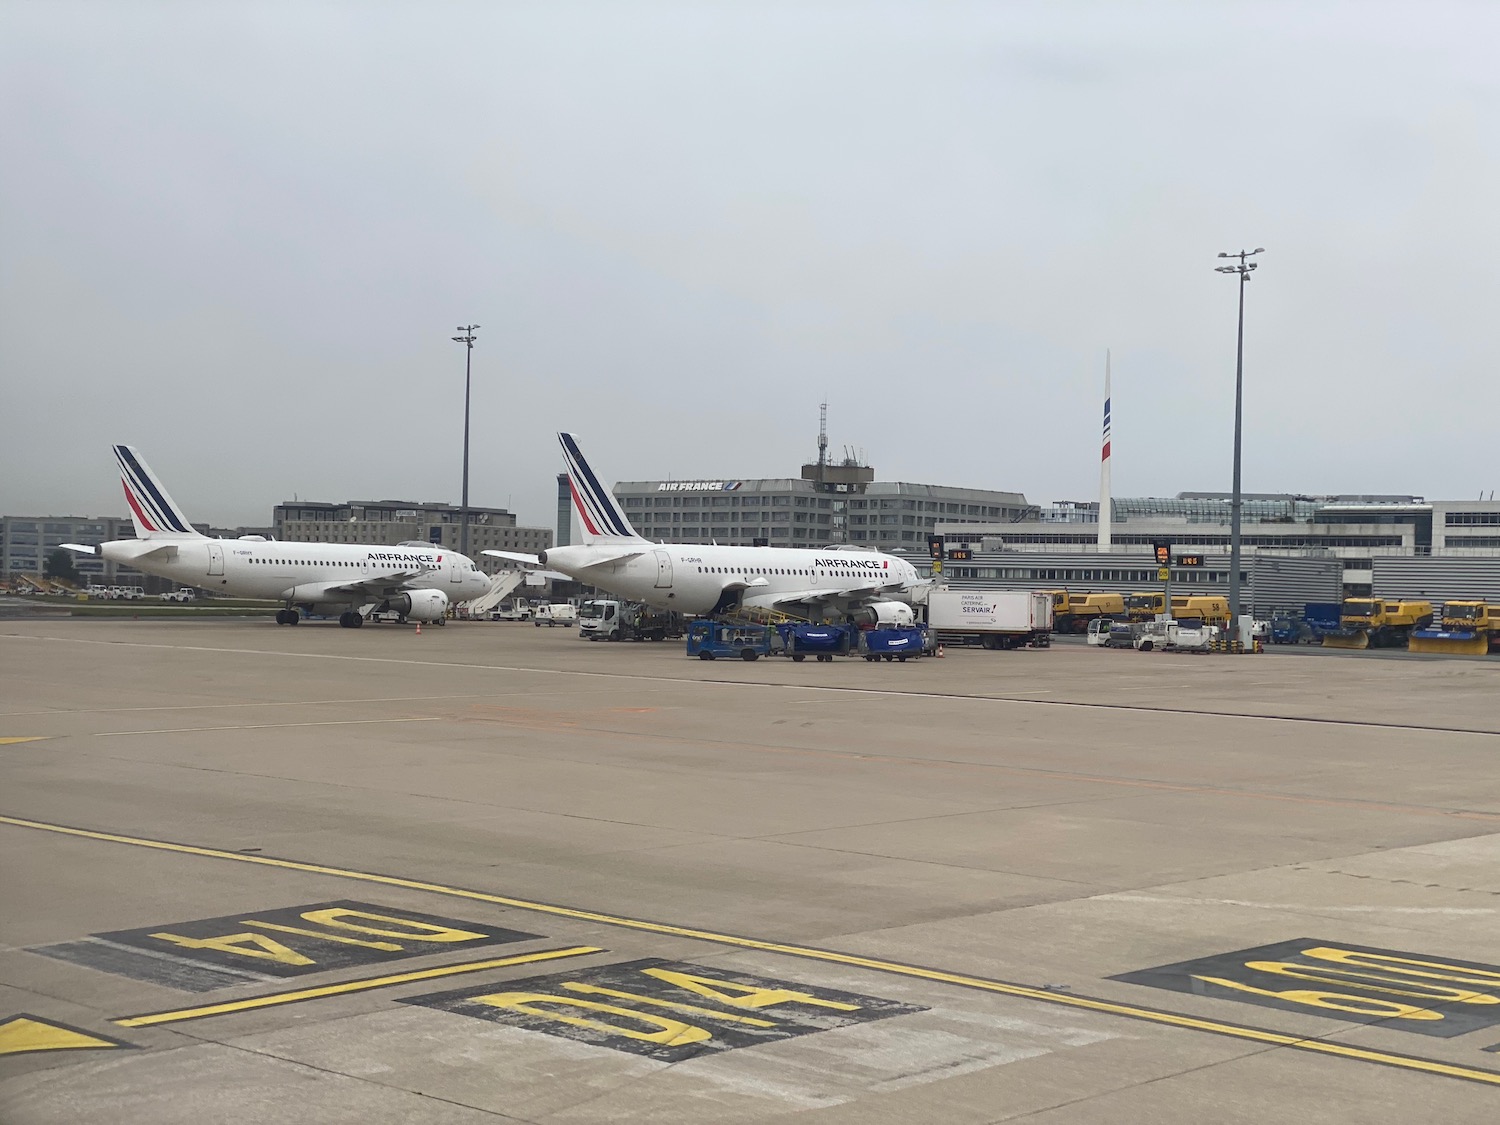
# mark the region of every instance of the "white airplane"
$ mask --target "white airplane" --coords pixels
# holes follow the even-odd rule
[[[906,559],[867,548],[840,546],[812,549],[652,543],[642,538],[631,525],[612,494],[602,486],[584,458],[573,435],[560,432],[574,502],[583,532],[583,544],[550,548],[536,556],[489,550],[486,555],[547,567],[620,597],[693,615],[713,615],[733,612],[741,607],[777,610],[816,621],[832,618],[861,623],[911,623],[911,596],[931,584]]]
[[[98,545],[63,544],[66,549],[103,558],[181,583],[240,597],[273,599],[286,603],[276,616],[277,624],[294,624],[314,605],[341,606],[340,624],[348,629],[362,625],[367,612],[392,611],[404,618],[443,624],[449,604],[480,596],[489,588],[489,580],[468,557],[427,543],[405,542],[397,546],[282,542],[251,535],[229,540],[210,538],[197,532],[138,453],[128,445],[113,446],[137,539],[106,542]]]

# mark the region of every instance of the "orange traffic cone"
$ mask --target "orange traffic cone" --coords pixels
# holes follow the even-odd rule
[[[936,650],[935,656],[938,658],[944,658],[944,650],[943,645],[939,643]]]
[[[421,623],[419,620],[416,624],[416,635],[421,635]]]

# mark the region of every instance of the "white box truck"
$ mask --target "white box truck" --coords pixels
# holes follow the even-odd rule
[[[989,649],[1008,649],[1028,646],[1043,647],[1049,645],[1053,621],[1053,602],[1049,593],[1017,590],[973,590],[939,587],[929,590],[926,603],[928,627],[945,643],[974,644]]]

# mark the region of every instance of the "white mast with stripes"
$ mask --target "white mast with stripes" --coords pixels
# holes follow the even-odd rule
[[[1110,551],[1112,543],[1111,441],[1111,392],[1110,353],[1107,349],[1101,457],[1100,494],[1098,524],[1098,549],[1102,552]]]

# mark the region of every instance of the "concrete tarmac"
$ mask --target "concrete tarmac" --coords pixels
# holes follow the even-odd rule
[[[9,1123],[648,1121],[1045,1123],[1495,1121],[1500,1107],[1500,662],[1146,654],[1071,646],[1023,652],[962,651],[907,664],[690,661],[679,644],[586,644],[571,630],[473,622],[434,628],[214,621],[0,620],[0,1120]]]

